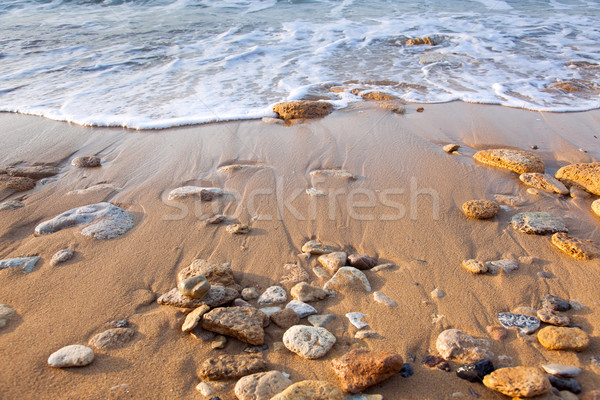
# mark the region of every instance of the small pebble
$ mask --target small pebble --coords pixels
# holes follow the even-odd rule
[[[446,294],[443,290],[436,288],[430,294],[431,298],[435,299],[436,298],[441,298],[445,296]]]
[[[225,336],[221,335],[217,335],[211,344],[211,348],[214,349],[223,349],[225,346],[227,342],[227,338]]]
[[[460,147],[460,145],[456,144],[448,144],[444,146],[443,145],[443,150],[447,153],[451,153],[457,151]]]
[[[358,312],[351,312],[344,315],[349,319],[349,320],[351,324],[355,326],[359,330],[367,327],[368,323],[363,322],[362,319],[366,315],[362,313]]]
[[[403,378],[407,378],[413,375],[414,373],[412,366],[410,363],[404,363],[399,373]]]

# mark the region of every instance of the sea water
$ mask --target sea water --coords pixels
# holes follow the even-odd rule
[[[179,125],[273,116],[272,105],[280,101],[306,98],[330,100],[339,108],[363,99],[348,92],[332,93],[329,89],[334,86],[385,91],[409,102],[437,103],[457,100],[543,111],[573,111],[600,108],[600,2],[596,0],[423,0],[419,1],[383,0],[247,0],[1,0],[0,5],[0,110],[32,114],[86,125],[161,128]],[[436,45],[406,45],[407,38],[430,36]]]

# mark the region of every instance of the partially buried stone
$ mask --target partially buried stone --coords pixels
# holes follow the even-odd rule
[[[570,310],[571,306],[570,302],[559,297],[550,294],[546,294],[542,300],[542,307],[553,311],[557,311],[564,312]]]
[[[558,248],[568,255],[579,260],[588,260],[597,257],[600,253],[600,247],[591,241],[587,240],[583,240],[573,237],[561,232],[553,234],[552,239],[552,243]]]
[[[513,207],[517,207],[522,206],[525,202],[519,196],[496,194],[494,197],[497,202]]]
[[[561,168],[556,172],[555,177],[568,186],[576,186],[584,189],[590,193],[597,195],[600,195],[600,162],[594,162],[592,163],[583,163],[571,164]]]
[[[134,330],[130,328],[112,328],[98,334],[92,337],[89,342],[89,346],[94,347],[98,349],[104,349],[121,347],[130,341],[135,334]]]
[[[317,169],[319,170],[314,170],[309,173],[312,178],[337,178],[349,180],[355,180],[358,178],[353,174],[347,170],[339,169]]]
[[[324,254],[318,257],[318,260],[324,268],[328,270],[331,274],[335,274],[340,268],[345,266],[347,261],[347,254],[344,252],[330,252],[332,253]]]
[[[182,186],[184,187],[179,187],[170,191],[168,196],[168,200],[181,200],[192,197],[197,197],[202,201],[209,202],[219,197],[221,197],[225,194],[222,189],[214,187]]]
[[[397,306],[397,303],[386,295],[380,292],[374,292],[373,295],[374,300],[379,303],[385,305],[389,307],[393,307]]]
[[[333,252],[337,250],[334,246],[328,245],[316,240],[311,240],[307,242],[302,246],[302,252],[311,254],[316,255],[320,255],[329,253]]]
[[[427,367],[432,369],[435,368],[448,372],[452,371],[451,370],[450,364],[443,358],[438,356],[432,355],[428,355],[423,359],[422,364]]]
[[[559,181],[551,175],[547,174],[539,173],[524,173],[519,176],[519,179],[524,183],[535,188],[546,192],[562,194],[563,195],[569,195],[569,190],[563,183]]]
[[[243,377],[236,383],[234,390],[236,397],[240,400],[269,400],[275,395],[285,390],[288,386],[292,385],[292,381],[281,372],[279,371],[271,371],[253,374]]]
[[[488,272],[488,268],[486,265],[479,261],[474,259],[468,259],[470,260],[465,260],[462,262],[462,266],[468,271],[474,274],[482,274]]]
[[[12,258],[0,260],[0,270],[4,269],[13,268],[21,268],[24,274],[30,273],[34,268],[37,263],[41,258],[37,256],[31,257],[22,257]]]
[[[561,391],[566,390],[575,394],[580,394],[582,389],[580,384],[577,380],[573,378],[569,379],[558,377],[550,375],[548,377],[552,386]]]
[[[210,307],[206,305],[201,305],[195,309],[187,315],[181,328],[182,332],[191,332],[200,322],[204,314],[210,310]]]
[[[331,314],[325,314],[323,315],[312,315],[308,317],[308,322],[312,325],[316,327],[324,327],[329,323],[335,319],[335,315]]]
[[[344,400],[346,395],[336,386],[326,381],[304,380],[293,384],[280,393],[271,398],[271,400]]]
[[[569,317],[565,315],[561,315],[557,314],[551,310],[544,308],[537,311],[537,315],[540,320],[545,323],[557,326],[568,326],[571,322]]]
[[[336,337],[326,329],[321,327],[313,327],[301,325],[295,325],[288,329],[283,336],[283,341],[286,348],[306,359],[317,359],[323,357],[332,348],[336,341]]]
[[[331,361],[331,367],[339,379],[343,390],[350,393],[359,393],[366,389],[383,381],[398,373],[401,370],[403,363],[402,357],[396,354],[384,352],[372,352],[368,350],[361,349],[359,350],[354,350],[342,356]]]
[[[309,280],[310,276],[302,267],[296,264],[285,264],[282,269],[287,272],[282,278],[280,282],[281,285],[286,288],[290,288],[298,283]]]
[[[167,305],[184,308],[195,308],[205,304],[211,307],[217,307],[231,302],[239,295],[238,291],[231,288],[227,288],[220,286],[212,286],[205,296],[200,299],[195,299],[182,295],[176,287],[172,289],[158,298],[156,303],[163,305]]]
[[[234,289],[239,292],[242,287],[235,282],[234,275],[229,263],[217,263],[202,259],[195,259],[189,266],[180,270],[177,276],[177,281],[179,282],[185,279],[198,275],[203,275],[212,286],[221,286]]]
[[[538,156],[533,153],[527,151],[510,149],[491,149],[477,152],[473,157],[476,160],[482,163],[502,168],[508,169],[519,174],[530,172],[544,173],[545,169],[544,161]]]
[[[287,300],[287,294],[284,288],[277,286],[271,286],[265,290],[262,295],[258,299],[258,304],[262,306],[277,304],[285,303]]]
[[[221,355],[214,357],[210,357],[204,360],[198,371],[198,375],[202,378],[214,380],[229,379],[237,379],[247,375],[265,371],[268,367],[266,361],[259,356],[249,355]]]
[[[544,394],[550,392],[551,386],[549,379],[540,369],[533,367],[507,367],[498,369],[484,377],[483,382],[485,386],[489,388],[511,397],[532,397]]]
[[[62,348],[50,355],[48,359],[48,364],[53,367],[61,368],[70,367],[82,367],[90,364],[94,359],[94,353],[92,349],[86,346],[80,345],[70,345]]]
[[[446,293],[442,290],[438,288],[435,288],[430,294],[430,295],[432,299],[442,298],[446,296]]]
[[[266,344],[260,345],[248,345],[242,350],[245,352],[250,354],[254,354],[263,352],[269,349],[269,345],[265,343]]]
[[[63,249],[55,253],[51,259],[50,264],[52,266],[65,262],[69,260],[73,257],[74,253],[74,251],[70,249]]]
[[[360,270],[368,270],[372,268],[377,264],[377,260],[367,255],[363,254],[350,254],[347,261],[349,265]]]
[[[203,275],[197,275],[183,280],[178,283],[177,287],[180,293],[185,296],[195,299],[200,299],[206,295],[210,289],[211,285]]]
[[[305,302],[317,301],[322,300],[327,297],[327,293],[321,288],[312,286],[305,282],[297,283],[294,287],[293,286],[290,292],[293,298],[300,301]]]
[[[300,320],[299,316],[293,309],[288,308],[272,313],[269,317],[274,324],[283,329],[287,329],[294,325],[298,324]]]
[[[348,319],[350,323],[358,329],[362,329],[367,327],[368,325],[369,324],[363,321],[362,322],[362,318],[366,316],[365,314],[358,312],[350,312],[344,315],[348,318]]]
[[[0,204],[0,211],[9,210],[15,210],[24,207],[25,205],[22,201],[16,200],[11,200],[1,203]]]
[[[5,175],[0,175],[0,185],[5,187],[5,188],[13,190],[19,192],[30,190],[34,188],[36,184],[36,181],[30,178],[24,177],[8,177]]]
[[[509,259],[504,259],[500,260],[497,260],[491,261],[488,263],[486,263],[486,266],[490,272],[494,269],[499,269],[503,271],[505,273],[509,273],[514,271],[519,268],[519,266],[517,262],[513,260]]]
[[[543,370],[547,373],[553,375],[560,377],[567,378],[572,378],[578,376],[582,372],[581,368],[573,366],[562,364],[552,363],[550,364],[542,365]]]
[[[507,331],[504,327],[496,326],[488,326],[487,325],[486,330],[492,339],[498,341],[503,340],[507,335]]]
[[[86,168],[99,167],[101,164],[101,160],[99,157],[93,156],[81,156],[74,158],[71,162],[72,166],[74,166],[80,168]]]
[[[589,346],[589,337],[584,331],[579,328],[560,327],[552,326],[548,326],[538,331],[537,338],[541,345],[550,350],[562,350],[581,351],[586,350]]]
[[[246,307],[254,307],[248,302],[240,298],[237,298],[233,300],[232,304],[233,306]]]
[[[467,380],[471,382],[482,382],[483,378],[487,375],[495,370],[495,368],[491,360],[486,358],[477,362],[463,365],[457,368],[456,373],[459,378]]]
[[[308,119],[324,117],[333,111],[333,106],[330,102],[319,101],[299,100],[297,101],[293,101],[277,103],[273,107],[273,111],[279,115],[279,117],[285,120],[292,119]]]
[[[471,200],[466,202],[462,205],[462,209],[466,216],[476,219],[489,219],[494,217],[500,210],[500,206],[496,202],[489,200]]]
[[[410,363],[404,363],[401,368],[399,372],[399,373],[403,378],[407,378],[413,375],[414,373],[412,366]]]
[[[460,148],[460,145],[456,144],[448,144],[444,146],[443,145],[443,150],[447,153],[452,153],[456,151]]]
[[[469,335],[462,331],[457,329],[448,329],[442,332],[441,332],[436,341],[436,348],[440,355],[445,359],[465,363],[470,363],[478,361],[487,357],[488,356],[487,351],[479,346],[479,342]]]
[[[231,224],[226,227],[226,231],[231,234],[245,234],[249,232],[251,228],[247,225],[243,224]]]
[[[514,229],[525,233],[542,235],[559,232],[569,232],[561,218],[553,214],[545,212],[523,212],[512,217],[511,222]]]
[[[206,224],[212,225],[216,225],[220,224],[226,220],[226,217],[223,215],[215,215],[206,220]]]
[[[298,300],[292,300],[286,305],[285,309],[291,309],[298,314],[299,318],[304,318],[310,315],[317,314],[318,312],[314,307],[308,304]]]
[[[0,304],[0,328],[6,326],[8,321],[12,319],[16,316],[16,312],[10,307],[9,306],[4,304]]]
[[[528,334],[532,333],[540,327],[540,321],[538,317],[522,314],[518,314],[506,312],[497,313],[497,317],[500,323],[506,328],[515,328],[524,334]]]
[[[360,339],[373,338],[378,337],[378,333],[376,331],[364,330],[358,330],[354,336],[356,339]]]
[[[260,345],[264,343],[264,322],[269,319],[262,311],[249,307],[224,307],[216,308],[203,315],[202,322],[202,328],[216,333],[234,337],[243,342],[255,345]]]
[[[407,111],[406,110],[403,103],[397,100],[386,100],[382,101],[377,101],[377,105],[382,108],[388,110],[397,114],[403,114]]]
[[[371,288],[370,284],[365,274],[356,268],[350,267],[341,267],[328,282],[326,282],[323,288],[325,291],[334,290],[340,292],[354,291],[365,292],[370,292]]]

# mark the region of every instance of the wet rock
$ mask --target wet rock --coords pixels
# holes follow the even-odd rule
[[[284,288],[277,286],[271,286],[265,290],[262,295],[258,299],[258,304],[262,306],[277,304],[285,303],[287,300],[287,294]]]
[[[344,400],[345,397],[343,392],[336,386],[330,383],[325,381],[306,380],[304,381],[298,382],[290,386],[282,392],[274,396],[271,400]]]
[[[15,210],[24,207],[25,205],[22,201],[16,200],[12,200],[1,203],[0,204],[0,211]]]
[[[459,378],[467,380],[471,382],[482,382],[483,378],[495,370],[495,368],[491,360],[487,358],[476,362],[463,365],[457,368],[456,373]]]
[[[330,103],[322,101],[317,101],[299,100],[297,101],[291,101],[278,103],[273,106],[273,111],[278,114],[280,118],[285,120],[294,119],[307,119],[320,118],[330,114],[333,110],[333,105]]]
[[[462,205],[462,209],[466,216],[471,218],[478,219],[488,219],[492,218],[497,215],[500,210],[500,206],[496,202],[489,200],[471,200],[466,202]]]
[[[563,183],[559,181],[551,175],[547,174],[539,173],[524,173],[519,176],[519,179],[524,183],[537,189],[547,192],[552,193],[556,193],[564,195],[569,195],[569,190]]]
[[[288,308],[272,313],[269,317],[272,322],[280,328],[287,329],[299,323],[301,318],[299,316],[293,309]]]
[[[9,320],[13,319],[16,315],[16,312],[6,304],[0,304],[0,328],[2,328],[6,326]]]
[[[517,214],[511,218],[511,223],[514,229],[525,233],[542,235],[559,232],[569,232],[561,218],[553,214],[545,212],[525,212]]]
[[[571,306],[570,302],[559,297],[550,294],[546,294],[542,300],[542,307],[549,310],[563,312],[570,310]]]
[[[256,287],[247,287],[249,288],[244,288],[241,292],[241,296],[244,300],[248,301],[256,299],[261,295]]]
[[[436,44],[432,38],[428,37],[423,37],[419,38],[412,38],[407,40],[406,43],[408,45],[428,45],[433,46]]]
[[[339,379],[343,390],[350,393],[360,393],[367,388],[384,381],[396,374],[401,370],[403,363],[402,357],[396,354],[384,352],[372,352],[368,350],[360,349],[362,350],[354,350],[342,356],[331,361],[331,367]]]
[[[312,325],[316,327],[324,327],[329,323],[333,321],[336,317],[332,314],[326,314],[324,315],[312,315],[308,317],[308,322]]]
[[[231,234],[247,234],[251,229],[248,225],[244,224],[231,224],[226,227],[226,231]]]
[[[493,340],[500,341],[507,337],[507,331],[504,327],[496,326],[488,326],[487,325],[486,330],[490,336]]]
[[[91,348],[81,345],[70,345],[64,347],[50,355],[47,362],[50,366],[59,368],[72,367],[82,367],[90,364],[94,359],[94,353]]]
[[[121,347],[123,346],[131,340],[135,334],[134,330],[130,328],[113,328],[97,334],[91,338],[88,344],[90,347],[94,347],[98,349],[107,349]]]
[[[318,257],[318,260],[324,268],[332,274],[335,274],[340,268],[345,266],[347,261],[347,254],[344,252],[333,252],[326,254],[324,254]]]
[[[480,347],[478,342],[474,338],[462,331],[457,329],[448,329],[442,332],[441,332],[436,341],[436,349],[443,358],[447,360],[452,360],[463,363],[470,363],[478,361],[487,357],[488,355],[486,350]]]
[[[443,150],[447,153],[451,153],[457,151],[460,147],[460,145],[456,144],[448,144],[444,146],[443,145]]]
[[[109,239],[117,237],[123,234],[133,227],[134,221],[132,215],[126,211],[112,204],[105,202],[80,207],[69,210],[55,217],[36,226],[35,233],[39,235],[51,234],[70,227],[77,226],[86,226],[81,232],[82,235],[92,237],[96,239]]]
[[[55,253],[51,259],[50,264],[52,266],[54,266],[58,264],[63,263],[69,260],[73,257],[74,253],[74,251],[70,249],[62,249]]]
[[[34,269],[36,264],[41,258],[37,256],[31,257],[22,257],[12,258],[0,260],[0,270],[4,269],[13,268],[21,268],[24,274],[30,273]]]
[[[317,301],[322,300],[327,297],[327,293],[323,289],[316,287],[312,286],[305,282],[301,282],[296,285],[292,288],[290,292],[293,298],[300,301],[305,302]]]
[[[589,337],[584,331],[579,328],[560,327],[552,326],[548,326],[538,331],[537,338],[541,345],[550,350],[565,350],[582,351],[587,349],[589,345]]]
[[[285,309],[291,309],[298,314],[299,318],[304,318],[310,315],[317,314],[318,312],[314,307],[306,303],[302,302],[298,300],[292,300],[286,305]]]
[[[443,358],[438,356],[432,355],[427,355],[422,362],[423,365],[431,369],[435,368],[448,372],[452,371],[451,370],[450,364]]]
[[[283,342],[287,349],[307,359],[317,359],[323,357],[332,348],[336,341],[336,337],[323,327],[313,327],[301,325],[295,325],[290,328],[284,333]]]
[[[346,314],[345,315],[353,326],[354,326],[358,329],[362,329],[367,327],[368,323],[362,321],[362,318],[366,316],[367,315],[359,312],[351,312]]]
[[[498,313],[497,317],[500,323],[506,328],[514,328],[518,329],[521,333],[526,334],[532,333],[539,328],[540,324],[540,320],[535,316],[505,312],[501,313]]]
[[[505,149],[491,149],[477,152],[473,157],[476,160],[482,163],[502,168],[508,169],[519,174],[531,172],[544,173],[545,167],[544,161],[538,156],[530,152],[521,150]]]
[[[268,367],[266,361],[259,356],[251,355],[218,355],[220,356],[210,357],[204,360],[198,371],[198,375],[202,378],[214,380],[229,379],[236,379],[256,373],[266,371]]]
[[[225,288],[221,286],[212,286],[205,296],[200,299],[193,299],[182,295],[177,288],[173,288],[168,292],[164,294],[157,299],[158,304],[164,305],[168,305],[183,308],[196,308],[204,304],[208,305],[210,307],[217,307],[229,303],[238,297],[239,293],[235,290],[231,288]]]
[[[497,202],[513,207],[517,207],[521,206],[526,202],[518,196],[496,194],[494,197]]]
[[[572,378],[570,379],[563,378],[551,375],[548,376],[551,385],[560,391],[566,390],[572,393],[577,394],[581,393],[582,389],[580,384],[577,380]]]
[[[182,295],[189,297],[193,299],[200,299],[206,295],[210,289],[211,285],[203,275],[195,275],[197,276],[190,277],[180,281],[177,286],[177,288]]]
[[[328,245],[316,240],[312,240],[305,243],[302,247],[302,252],[311,254],[316,255],[320,255],[329,253],[334,252],[337,250],[334,246]]]
[[[572,378],[578,376],[582,372],[581,368],[573,366],[562,364],[553,363],[549,364],[542,365],[542,369],[548,374],[560,377],[567,378]]]
[[[83,195],[88,194],[95,193],[106,190],[109,191],[120,191],[123,189],[112,184],[98,184],[83,189],[79,189],[68,192],[68,195]]]
[[[474,259],[470,259],[468,260],[463,260],[462,265],[466,270],[474,274],[482,274],[488,272],[488,268],[486,265],[479,261]]]
[[[554,176],[568,186],[576,186],[589,192],[596,195],[600,195],[600,162],[595,162],[591,163],[580,163],[568,165],[559,169]]]
[[[217,335],[214,339],[211,344],[211,348],[214,350],[219,349],[224,349],[227,343],[227,339],[225,336],[221,335]]]
[[[499,369],[484,377],[483,382],[485,386],[489,388],[511,397],[532,397],[544,394],[550,392],[551,388],[550,382],[546,375],[538,368],[530,367],[509,367]]]
[[[184,186],[183,186],[170,191],[168,196],[168,200],[181,200],[192,197],[198,198],[202,201],[209,202],[224,195],[223,189],[212,187]]]
[[[216,308],[203,315],[202,320],[202,328],[209,331],[233,337],[245,343],[256,345],[260,345],[264,343],[264,324],[268,317],[261,311],[253,308],[245,307],[228,307],[224,308]]]
[[[371,288],[370,284],[364,273],[357,269],[352,267],[341,267],[328,282],[326,282],[323,288],[326,291],[334,290],[340,292],[354,291],[365,292],[370,292]]]
[[[300,266],[296,264],[286,264],[283,266],[283,270],[286,271],[280,282],[281,285],[286,288],[290,288],[297,284],[301,282],[308,281],[310,277],[308,273]]]
[[[597,257],[600,253],[600,247],[591,241],[587,240],[583,240],[573,237],[561,232],[553,234],[552,238],[552,242],[555,246],[568,255],[578,260],[588,260]]]
[[[387,100],[385,101],[378,101],[377,105],[382,108],[388,110],[397,114],[404,114],[406,111],[404,104],[400,101],[396,100]]]
[[[404,363],[401,368],[399,372],[400,375],[404,378],[408,378],[414,374],[414,372],[411,364],[409,363]]]
[[[36,181],[30,178],[24,177],[12,177],[5,175],[0,175],[0,187],[2,187],[19,192],[30,190],[34,188],[36,184]]]
[[[199,324],[202,319],[203,315],[207,313],[210,309],[210,307],[206,305],[201,305],[195,309],[187,315],[181,328],[182,332],[191,332]]]
[[[183,269],[178,273],[177,280],[179,282],[194,276],[203,275],[212,286],[221,286],[234,289],[238,292],[241,290],[241,286],[235,282],[233,271],[228,263],[222,264],[209,261],[202,259],[195,259],[189,266]]]
[[[291,385],[293,382],[280,371],[270,371],[249,375],[241,378],[236,384],[234,390],[236,397],[240,400],[270,400],[272,397],[281,392]]]
[[[548,309],[543,308],[537,311],[537,316],[542,322],[553,325],[558,326],[568,326],[571,322],[569,317],[565,315],[560,315]]]
[[[46,165],[36,165],[34,166],[25,166],[17,167],[13,166],[5,169],[0,169],[0,174],[6,174],[10,176],[17,177],[25,177],[30,178],[34,180],[38,180],[51,177],[59,173],[59,169],[55,167]]]
[[[509,273],[514,271],[520,267],[517,262],[513,260],[509,259],[503,259],[501,260],[496,260],[486,263],[486,266],[491,273],[494,270],[500,269],[505,273]]]
[[[312,178],[335,178],[351,180],[355,180],[358,178],[353,174],[347,170],[337,169],[320,169],[318,170],[314,170],[309,173]]]
[[[391,299],[386,295],[380,292],[374,292],[373,295],[374,300],[379,303],[385,305],[389,307],[393,307],[397,306],[397,302]]]
[[[363,90],[354,88],[350,92],[353,94],[361,97],[368,100],[385,101],[390,101],[397,100],[397,97],[393,95],[379,91],[375,90]]]
[[[347,261],[349,265],[360,270],[369,270],[377,265],[377,260],[367,255],[355,254],[350,254]]]
[[[82,168],[90,168],[97,167],[101,166],[101,160],[99,157],[91,156],[81,156],[75,158],[71,161],[71,165],[75,167]]]

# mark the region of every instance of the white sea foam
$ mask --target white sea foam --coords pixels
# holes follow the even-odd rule
[[[140,129],[273,116],[271,105],[278,101],[308,98],[330,99],[338,109],[363,99],[348,93],[333,94],[327,88],[338,85],[382,90],[412,102],[445,102],[455,100],[502,105],[541,111],[576,111],[600,108],[600,32],[597,28],[600,8],[594,0],[434,0],[424,3],[375,0],[368,2],[355,1],[195,0],[97,1],[79,0],[40,2],[32,0],[6,0],[0,3],[0,111],[22,112],[86,125],[121,126]],[[433,36],[437,46],[404,45],[409,37]],[[551,86],[561,82],[573,82],[582,90],[568,91]],[[565,65],[583,61],[591,64]]]

